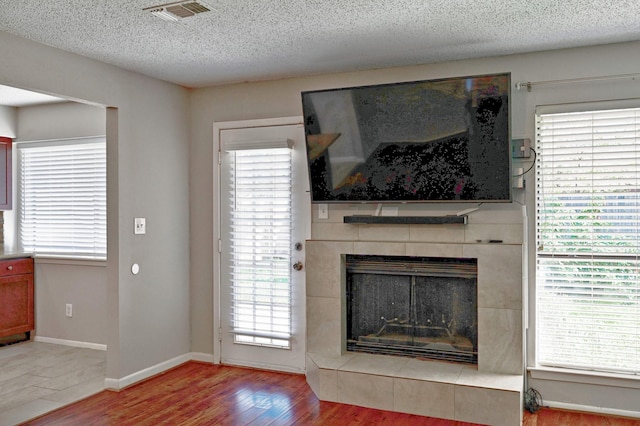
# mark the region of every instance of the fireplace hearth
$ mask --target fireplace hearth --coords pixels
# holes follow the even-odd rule
[[[347,280],[346,291],[347,328],[346,339],[346,351],[432,359],[469,364],[478,364],[477,279],[477,259],[403,256],[347,255],[345,263]]]

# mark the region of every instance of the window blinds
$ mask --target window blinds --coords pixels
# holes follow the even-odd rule
[[[537,128],[536,148],[538,153],[536,190],[537,260],[536,287],[537,363],[541,365],[640,374],[640,108],[626,108],[610,110],[548,113],[540,111],[536,114]]]
[[[72,140],[41,143],[23,143],[18,145],[18,233],[19,245],[22,250],[36,253],[77,257],[106,258],[106,150],[104,138],[91,138],[84,140]]]
[[[227,147],[230,164],[230,185],[228,192],[230,234],[230,263],[232,294],[231,322],[236,343],[240,343],[289,348],[292,324],[291,315],[291,236],[292,212],[292,164],[291,149],[276,147],[290,144],[286,140],[270,149],[258,149],[254,146]]]

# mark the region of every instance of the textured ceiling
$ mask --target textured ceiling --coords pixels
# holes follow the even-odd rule
[[[163,3],[155,0],[0,0],[0,30],[144,74],[189,87],[201,87],[226,83],[272,79],[294,76],[429,63],[460,59],[628,41],[640,40],[640,0],[630,0],[204,0],[214,10],[177,22],[164,21],[141,9]]]

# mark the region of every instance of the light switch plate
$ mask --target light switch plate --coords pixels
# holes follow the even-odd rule
[[[318,219],[328,219],[328,204],[318,204]]]
[[[135,218],[134,221],[134,234],[145,234],[146,232],[146,219],[144,218]]]

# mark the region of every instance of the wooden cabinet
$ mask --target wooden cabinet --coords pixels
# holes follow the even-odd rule
[[[12,206],[12,139],[10,138],[0,136],[0,210],[11,210]]]
[[[17,259],[0,260],[0,337],[4,337],[21,333],[30,332],[34,329],[34,275],[33,258],[17,258]]]

